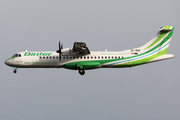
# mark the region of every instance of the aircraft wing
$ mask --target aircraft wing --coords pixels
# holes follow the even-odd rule
[[[78,54],[82,55],[86,55],[91,53],[90,52],[88,48],[84,42],[74,42],[73,51]]]

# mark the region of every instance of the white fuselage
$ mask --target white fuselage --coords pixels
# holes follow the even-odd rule
[[[80,55],[66,56],[62,56],[60,61],[59,56],[60,58],[59,53],[52,51],[29,51],[27,52],[22,52],[16,53],[21,55],[21,57],[19,57],[13,58],[7,61],[6,62],[7,65],[14,66],[21,68],[21,67],[24,68],[58,68],[67,63],[73,62],[88,61],[108,60],[109,59],[124,59],[130,55],[127,51],[117,52],[99,52],[101,51],[95,52],[91,52],[91,54],[82,56]]]

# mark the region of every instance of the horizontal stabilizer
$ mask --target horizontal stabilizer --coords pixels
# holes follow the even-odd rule
[[[163,55],[158,57],[147,62],[150,63],[148,62],[153,62],[167,59],[174,58],[176,56],[172,54],[165,54]]]

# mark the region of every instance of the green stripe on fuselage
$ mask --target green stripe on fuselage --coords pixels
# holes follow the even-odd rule
[[[168,48],[166,48],[166,49],[162,51],[157,54],[144,58],[139,60],[133,61],[131,63],[131,61],[127,63],[119,64],[120,65],[110,66],[115,68],[126,67],[131,67],[139,65],[144,64],[150,61],[151,60],[156,58],[167,53]]]

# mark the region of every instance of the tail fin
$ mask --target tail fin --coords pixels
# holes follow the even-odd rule
[[[139,51],[138,53],[131,55],[131,66],[134,66],[151,62],[153,62],[167,59],[172,58],[175,56],[171,54],[166,54],[171,40],[174,29],[174,26],[163,26],[165,27],[161,27],[159,31],[155,37],[147,43],[141,47],[137,48],[131,50],[131,52],[135,50],[135,51]]]
[[[172,36],[174,30],[174,26],[163,26],[165,27],[161,27],[156,36],[154,37],[156,38],[154,38],[147,43],[138,49],[141,49],[141,51],[149,51],[151,49],[158,49],[155,51],[158,51],[158,53],[162,52],[162,50],[165,55],[167,52],[167,50],[169,46]]]

